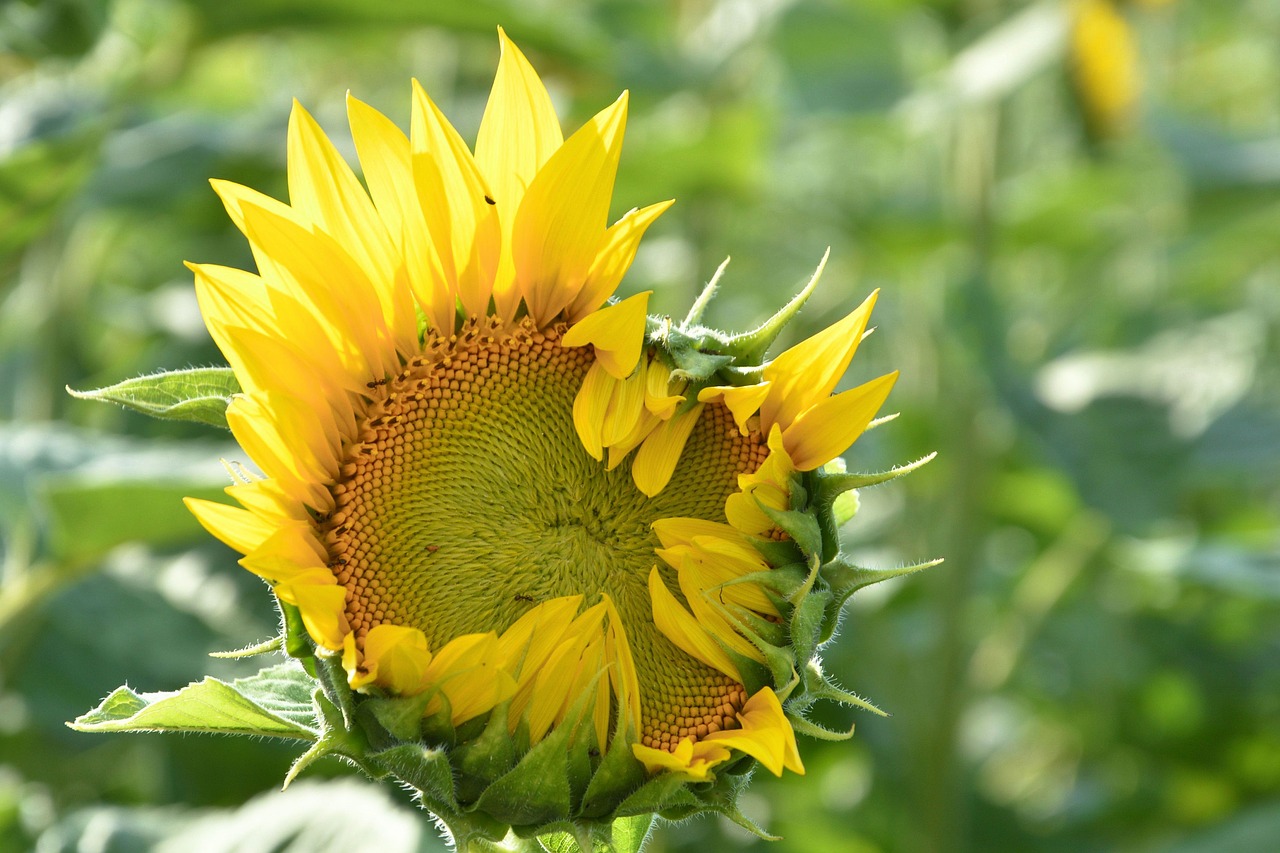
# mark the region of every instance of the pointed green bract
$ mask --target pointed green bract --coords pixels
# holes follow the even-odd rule
[[[240,386],[230,367],[211,367],[168,371],[138,377],[98,389],[83,391],[67,388],[68,393],[77,398],[114,403],[156,418],[202,423],[227,429],[226,410],[233,395],[240,392]]]
[[[209,656],[220,659],[241,659],[279,651],[283,648],[284,641],[281,635],[268,640],[249,646],[240,649],[220,652],[211,652]]]

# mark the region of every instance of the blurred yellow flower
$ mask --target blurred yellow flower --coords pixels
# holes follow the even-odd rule
[[[1123,135],[1134,121],[1142,85],[1137,50],[1129,24],[1110,0],[1077,0],[1073,8],[1069,50],[1072,80],[1090,133],[1097,138],[1105,139]]]

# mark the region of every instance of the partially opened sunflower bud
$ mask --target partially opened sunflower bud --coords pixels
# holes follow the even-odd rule
[[[113,701],[77,722],[82,729],[183,728],[156,721],[192,690],[230,690],[258,715],[234,728],[313,741],[294,771],[329,753],[413,787],[462,848],[560,831],[584,845],[622,845],[616,827],[714,810],[746,823],[733,803],[755,762],[775,774],[805,772],[795,733],[835,737],[803,717],[817,699],[866,704],[828,683],[816,658],[849,594],[868,583],[921,567],[878,573],[852,566],[839,554],[835,503],[842,493],[898,475],[850,475],[829,465],[872,423],[897,373],[833,394],[865,333],[875,294],[837,324],[764,363],[763,354],[818,281],[756,331],[734,336],[697,325],[706,301],[684,325],[646,315],[648,294],[612,299],[645,231],[670,201],[606,221],[628,108],[625,94],[566,140],[539,77],[504,35],[500,65],[474,153],[416,84],[410,135],[353,98],[349,116],[367,190],[307,113],[296,105],[288,132],[289,205],[234,184],[214,185],[249,241],[259,273],[193,264],[201,310],[239,385],[225,420],[262,478],[246,477],[227,491],[239,506],[189,499],[191,512],[274,589],[285,618],[280,643],[300,663],[273,668],[259,680]],[[310,706],[280,705],[301,686],[315,685]]]

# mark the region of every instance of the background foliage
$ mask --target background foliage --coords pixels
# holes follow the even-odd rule
[[[904,481],[866,494],[849,540],[875,566],[946,555],[945,567],[855,597],[827,668],[893,713],[889,720],[860,715],[850,744],[803,743],[808,776],[757,780],[745,808],[785,840],[769,850],[924,851],[1038,850],[1265,851],[1280,839],[1280,252],[1280,7],[1271,2],[1127,4],[1119,40],[1072,41],[1072,23],[1090,4],[996,0],[572,0],[348,3],[337,0],[9,0],[0,9],[0,851],[439,849],[439,843],[401,797],[326,764],[285,794],[274,793],[290,758],[285,746],[227,739],[75,734],[62,726],[125,680],[138,690],[172,690],[206,673],[233,678],[247,668],[204,655],[268,637],[275,628],[267,594],[180,507],[182,494],[216,494],[226,480],[217,459],[239,455],[215,430],[169,425],[66,396],[62,386],[97,387],[149,370],[219,362],[200,321],[183,259],[249,266],[252,259],[204,181],[227,177],[284,197],[284,130],[291,95],[303,101],[348,151],[342,96],[348,88],[406,125],[410,76],[417,76],[468,136],[474,133],[496,60],[495,24],[503,23],[544,74],[571,128],[630,87],[633,103],[614,214],[665,197],[679,199],[650,235],[623,290],[655,289],[654,309],[680,312],[726,254],[734,256],[711,319],[742,329],[790,294],[831,244],[825,283],[799,322],[816,330],[879,285],[878,332],[860,352],[850,383],[899,367],[903,376],[889,403],[903,417],[861,440],[848,456],[852,469],[878,469],[938,449],[939,460]],[[654,851],[764,848],[732,827],[710,819],[660,830]],[[1135,104],[1124,96],[1128,60],[1143,83]]]

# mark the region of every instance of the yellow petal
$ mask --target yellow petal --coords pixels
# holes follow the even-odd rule
[[[1073,83],[1091,134],[1105,139],[1122,135],[1133,123],[1142,89],[1141,60],[1134,35],[1125,17],[1115,5],[1107,0],[1084,0],[1073,4],[1070,37],[1070,67]]]
[[[650,361],[646,371],[646,382],[645,403],[646,409],[654,415],[667,421],[675,412],[679,405],[686,400],[683,394],[670,394],[671,386],[671,370],[660,358],[654,357]],[[679,383],[682,390],[685,383]]]
[[[237,351],[235,359],[228,357],[247,396],[284,394],[301,404],[336,447],[340,437],[354,442],[358,432],[352,399],[345,390],[330,383],[327,378],[303,352],[286,340],[246,328],[225,325],[206,317],[206,323],[215,339],[224,338],[227,346]]]
[[[759,409],[769,393],[771,383],[766,381],[758,384],[742,386],[713,386],[702,389],[697,397],[700,402],[708,402],[722,400],[733,416],[741,434],[745,436],[749,434],[748,421]]]
[[[648,497],[653,497],[660,493],[670,480],[688,438],[701,415],[703,404],[697,404],[690,410],[661,423],[644,441],[632,463],[633,479],[638,489]]]
[[[347,670],[350,686],[355,690],[373,683],[401,696],[416,695],[431,686],[426,675],[432,658],[425,635],[419,629],[389,624],[381,624],[372,628],[364,637],[362,661],[355,667],[349,667],[347,657],[344,653],[344,666]]]
[[[602,427],[616,381],[605,370],[598,360],[591,365],[575,398],[573,409],[573,419],[577,433],[586,451],[597,460],[603,459]]]
[[[639,418],[629,432],[608,446],[608,461],[605,469],[611,471],[619,465],[629,453],[642,443],[648,436],[661,422],[658,417],[642,409]]]
[[[757,759],[776,776],[781,776],[784,768],[803,775],[805,771],[798,752],[793,728],[787,719],[776,694],[770,687],[764,687],[749,699],[737,716],[742,727],[738,729],[724,730],[707,735],[700,743],[737,749]]]
[[[293,208],[333,237],[362,269],[371,284],[386,317],[395,323],[395,345],[406,355],[416,341],[416,317],[404,313],[405,302],[396,298],[397,276],[401,265],[398,250],[392,237],[370,198],[347,164],[309,113],[295,99],[288,130],[288,177],[290,198]]]
[[[208,532],[228,546],[242,554],[247,554],[259,547],[275,532],[278,525],[246,510],[212,501],[187,497],[183,501],[188,509]]]
[[[597,361],[614,377],[621,380],[633,374],[639,362],[647,323],[647,303],[652,291],[646,291],[594,312],[569,329],[561,339],[565,347],[593,346]]]
[[[790,478],[796,469],[785,446],[781,428],[775,424],[768,435],[769,454],[755,473],[739,475],[739,491],[726,498],[725,511],[729,524],[746,534],[759,536],[766,535],[777,526],[762,509],[761,505],[780,511],[789,509],[790,499]]]
[[[349,123],[365,181],[376,210],[381,219],[392,246],[393,273],[387,280],[374,282],[402,352],[407,352],[417,342],[417,319],[411,290],[404,286],[408,270],[404,241],[412,219],[425,232],[412,181],[412,160],[408,138],[396,125],[379,112],[348,93],[347,100]],[[424,233],[417,239],[425,239]]]
[[[574,322],[591,313],[615,292],[626,272],[634,260],[640,240],[651,224],[673,204],[675,200],[667,200],[628,213],[606,231],[600,246],[588,272],[585,284],[566,312],[569,321]]]
[[[555,598],[539,604],[530,609],[504,632],[499,641],[499,652],[509,673],[523,682],[534,677],[575,616],[583,600],[582,595]]]
[[[545,325],[576,298],[584,285],[607,226],[607,219],[626,120],[627,94],[623,95],[574,134],[550,157],[529,186],[517,212],[511,243],[517,283],[533,321]]]
[[[601,442],[606,447],[610,447],[631,435],[646,413],[644,407],[644,374],[638,371],[622,381],[615,381],[608,408],[601,429]]]
[[[530,738],[535,743],[542,739],[568,706],[578,700],[581,683],[575,691],[575,678],[588,646],[600,639],[600,627],[607,610],[602,604],[596,604],[576,618],[563,639],[549,657],[537,675],[535,685],[526,715],[529,725]]]
[[[712,589],[718,582],[713,574],[706,572],[703,566],[686,554],[678,568],[677,577],[682,592],[697,622],[714,638],[739,655],[763,663],[765,659],[761,651],[741,635],[720,609],[712,603],[712,599],[727,599],[727,589]]]
[[[655,549],[655,553],[666,563],[681,572],[683,589],[685,574],[689,575],[695,585],[721,604],[732,604],[747,608],[768,616],[779,616],[776,606],[755,582],[733,582],[738,579],[757,572],[767,571],[770,567],[758,554],[753,558],[742,554],[717,537],[700,537],[697,545],[681,545],[670,548]],[[703,622],[709,627],[714,627],[711,623]]]
[[[458,725],[488,711],[511,696],[515,689],[514,679],[502,668],[496,632],[463,635],[452,640],[436,653],[427,670],[426,677],[432,686],[438,685],[449,701],[453,725]],[[434,713],[439,707],[437,703],[428,704],[427,713]]]
[[[601,597],[607,611],[608,621],[605,650],[607,659],[611,665],[610,676],[615,692],[618,697],[619,711],[618,733],[625,734],[629,726],[639,727],[641,718],[640,701],[640,690],[636,668],[627,637],[625,626],[610,596],[602,592]]]
[[[668,589],[655,565],[649,576],[649,586],[654,622],[659,631],[678,648],[705,664],[727,675],[736,681],[741,682],[741,676],[737,668],[723,648],[699,622],[678,602]]]
[[[534,695],[538,677],[555,651],[565,639],[574,621],[574,616],[583,599],[580,595],[556,599],[536,607],[524,616],[503,635],[501,650],[506,670],[516,679],[516,685],[508,714],[510,730],[515,732]]]
[[[692,545],[698,537],[716,537],[731,541],[746,542],[739,530],[723,523],[694,518],[671,517],[654,521],[651,526],[664,548],[671,548],[681,545]]]
[[[302,575],[320,569],[327,570],[326,564],[329,558],[323,546],[317,538],[312,527],[306,522],[287,522],[277,529],[260,545],[239,561],[244,568],[276,584],[295,581]]]
[[[285,335],[294,341],[317,325],[321,333],[317,341],[327,338],[340,361],[364,381],[399,369],[399,357],[370,278],[326,232],[315,230],[309,220],[297,211],[256,191],[229,182],[213,181],[233,219],[248,238],[272,308],[280,315],[274,323],[296,333]],[[305,320],[283,312],[297,309],[277,303],[276,290],[287,294],[311,316]]]
[[[837,457],[851,446],[867,427],[887,397],[899,373],[894,371],[848,391],[826,399],[799,415],[783,433],[783,440],[797,470],[806,471],[815,469]]]
[[[594,683],[595,695],[593,702],[592,722],[597,745],[607,746],[612,706],[613,688],[609,677],[602,674],[607,670],[611,672],[615,664],[607,658],[606,643],[602,641],[595,660],[583,671],[590,671],[592,667],[599,675]],[[619,715],[623,716],[625,712],[619,711]]]
[[[361,364],[367,377],[378,378],[399,371],[399,358],[389,337],[381,309],[368,279],[334,241],[322,233],[310,231],[292,215],[286,217],[252,203],[243,203],[242,210],[246,227],[252,239],[271,252],[272,269],[263,271],[264,277],[275,280],[296,299],[307,306],[320,324],[331,345],[345,361]]]
[[[641,744],[632,744],[633,755],[642,762],[648,772],[653,773],[664,771],[678,773],[696,782],[706,781],[711,778],[710,769],[730,758],[731,754],[727,748],[703,741],[696,744],[692,738],[687,737],[682,739],[673,752],[647,747]]]
[[[445,275],[469,316],[487,316],[501,243],[501,232],[491,192],[465,142],[416,81],[413,85],[413,106],[411,136],[414,176],[419,192],[419,199],[431,238],[439,249]]]
[[[310,521],[310,516],[304,506],[290,499],[282,492],[274,481],[263,479],[245,483],[237,483],[225,488],[224,491],[243,506],[261,517],[277,517],[284,520]]]
[[[767,432],[775,422],[785,429],[798,415],[829,395],[847,368],[863,336],[879,290],[873,292],[859,307],[837,323],[785,351],[764,368],[763,378],[772,384],[761,407],[762,430]]]
[[[219,179],[211,179],[210,184],[223,203],[228,216],[248,241],[258,270],[265,277],[273,272],[275,264],[269,248],[263,246],[248,230],[243,211],[245,205],[250,204],[267,210],[278,216],[287,217],[297,217],[289,206],[254,189],[232,182]]]
[[[480,126],[475,148],[475,159],[490,186],[503,233],[503,248],[494,284],[494,300],[498,315],[507,321],[514,316],[520,295],[515,283],[515,271],[511,251],[512,233],[517,212],[525,192],[541,168],[563,142],[562,131],[547,91],[529,61],[499,27],[500,51],[499,66]]]
[[[413,190],[411,148],[407,136],[389,119],[377,110],[348,93],[347,98],[348,117],[353,139],[364,177],[377,212],[385,224],[387,233],[393,242],[403,231],[407,213],[416,203],[416,194]]]
[[[305,352],[307,359],[326,380],[326,384],[359,393],[369,380],[369,365],[362,355],[352,355],[357,361],[344,362],[331,343],[331,336],[309,307],[279,288],[250,273],[241,270],[213,265],[187,263],[194,274],[197,300],[212,337],[238,374],[241,369],[240,348],[225,338],[224,328],[233,326],[253,329],[267,336],[288,341],[289,345]],[[241,382],[246,391],[255,390],[243,384],[253,380],[247,375]]]
[[[274,586],[274,591],[281,600],[298,607],[305,628],[313,640],[322,647],[336,651],[343,648],[345,636],[350,632],[345,613],[346,592],[344,586],[338,585],[331,574],[326,571],[313,573]]]
[[[262,392],[256,396],[236,395],[226,413],[228,425],[241,446],[268,477],[280,480],[282,488],[296,497],[305,496],[315,501],[309,504],[316,509],[332,502],[321,484],[335,481],[339,468],[338,448],[320,426],[310,419],[306,407],[282,393]],[[293,489],[294,485],[304,489],[303,494]]]
[[[446,335],[452,332],[455,315],[455,295],[442,270],[440,255],[428,232],[414,177],[414,162],[410,141],[398,127],[379,112],[348,95],[348,111],[353,137],[371,195],[393,241],[398,246],[410,292],[421,307],[430,327]],[[413,315],[412,300],[405,309],[403,300],[411,299],[398,285],[395,289],[397,310],[407,310]]]

